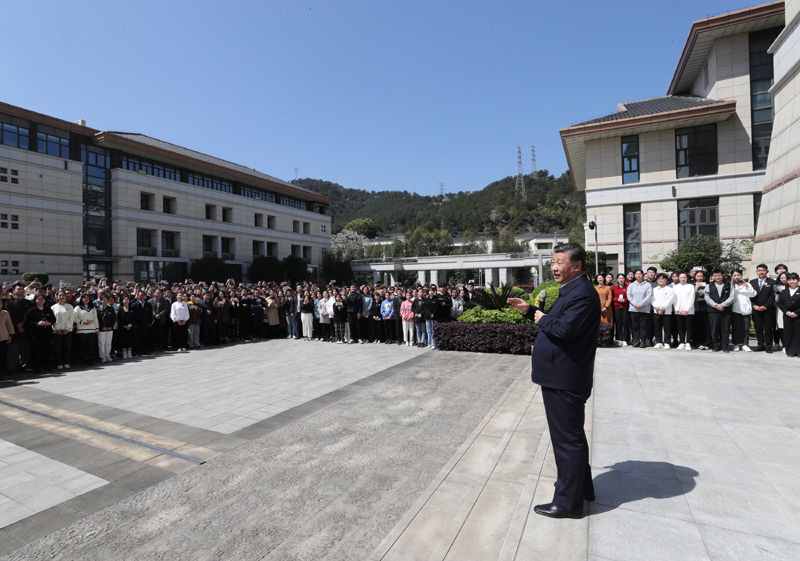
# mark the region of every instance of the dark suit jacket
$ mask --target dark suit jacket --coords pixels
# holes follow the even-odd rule
[[[778,305],[780,309],[784,314],[789,311],[797,313],[800,313],[800,290],[797,291],[793,297],[790,297],[788,285],[780,294],[778,298]]]
[[[153,323],[154,319],[152,306],[148,301],[142,302],[138,299],[131,304],[131,311],[133,312],[135,325],[141,327],[146,327]]]
[[[555,301],[551,309],[538,323],[539,332],[536,338],[532,354],[532,381],[544,387],[587,393],[591,391],[593,380],[593,372],[601,312],[599,295],[590,281],[583,274],[561,288],[559,297]],[[535,310],[533,305],[526,315],[531,317]]]
[[[767,308],[767,311],[774,309],[775,303],[773,288],[775,281],[769,278],[765,279],[763,288],[759,292],[759,279],[757,278],[750,281],[751,286],[756,290],[757,294],[756,296],[751,298],[751,301],[754,306],[763,306]]]

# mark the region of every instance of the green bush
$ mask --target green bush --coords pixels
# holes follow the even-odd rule
[[[530,323],[530,320],[526,319],[519,310],[512,308],[508,308],[496,310],[488,310],[481,307],[475,307],[466,310],[457,320],[461,322],[479,324],[495,323],[512,324],[517,324]]]
[[[508,308],[507,299],[512,297],[517,298],[528,299],[528,295],[525,291],[510,284],[504,284],[495,288],[490,282],[489,289],[484,289],[480,288],[475,290],[475,296],[466,304],[470,308],[478,306],[487,310],[499,310]]]
[[[48,284],[49,279],[49,275],[47,273],[39,272],[27,272],[22,274],[22,279],[25,283],[29,283],[33,281],[38,279],[41,284],[44,285]]]
[[[544,311],[550,310],[553,304],[559,295],[560,284],[554,281],[548,281],[540,284],[533,292],[529,301],[538,306],[538,296],[540,291],[545,290],[547,291],[547,298]]]

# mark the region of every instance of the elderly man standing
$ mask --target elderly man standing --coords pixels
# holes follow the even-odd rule
[[[557,478],[553,502],[533,507],[537,514],[554,518],[581,518],[583,511],[583,500],[594,500],[588,444],[584,430],[585,404],[591,394],[596,347],[600,321],[600,303],[598,295],[592,284],[582,272],[586,259],[585,249],[576,244],[569,243],[556,246],[551,266],[554,280],[561,285],[559,295],[548,314],[520,299],[510,298],[507,303],[538,324],[539,330],[532,354],[532,381],[540,385],[557,468]]]

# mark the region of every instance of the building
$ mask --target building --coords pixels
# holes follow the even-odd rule
[[[560,130],[575,187],[586,192],[587,215],[598,224],[598,249],[606,253],[614,272],[655,265],[681,240],[700,234],[717,236],[722,241],[740,240],[756,236],[773,121],[772,99],[773,67],[769,48],[784,26],[784,2],[774,2],[694,22],[665,96],[621,104],[614,113]]]
[[[188,277],[191,261],[214,255],[226,261],[234,278],[241,279],[255,256],[274,256],[282,259],[291,254],[306,259],[312,271],[321,266],[323,255],[330,247],[331,217],[326,214],[331,200],[252,169],[140,134],[95,130],[81,121],[73,123],[0,102],[0,280],[16,279],[25,271],[48,272],[52,282],[80,282],[94,275],[135,281],[182,280]]]
[[[786,26],[768,51],[773,54],[774,70],[774,84],[770,92],[773,98],[774,120],[770,149],[770,158],[767,166],[753,259],[754,264],[765,263],[773,266],[780,262],[786,263],[790,271],[800,272],[800,107],[798,103],[800,60],[800,0],[786,0]]]
[[[569,237],[565,234],[557,234],[553,233],[549,234],[533,232],[528,232],[515,236],[515,242],[526,245],[529,253],[536,255],[540,253],[552,255],[553,250],[556,245],[569,242]]]

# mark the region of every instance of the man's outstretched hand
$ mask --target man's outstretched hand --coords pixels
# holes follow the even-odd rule
[[[508,298],[507,303],[510,307],[515,308],[522,312],[523,314],[527,312],[530,308],[530,304],[524,300],[519,298]]]

